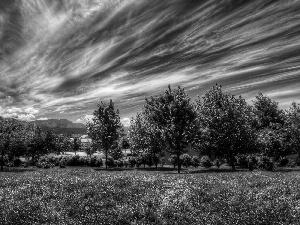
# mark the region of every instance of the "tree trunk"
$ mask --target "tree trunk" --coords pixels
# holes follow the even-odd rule
[[[180,153],[177,153],[177,157],[178,171],[178,175],[180,172],[181,167],[180,158]]]
[[[234,158],[231,152],[230,154],[230,163],[233,171],[235,171],[236,170],[234,162],[235,164],[234,159]]]
[[[156,169],[157,171],[158,168],[158,162],[155,163]]]
[[[105,155],[105,159],[106,159],[105,164],[105,168],[107,171],[107,161],[108,155],[108,151],[106,149]]]
[[[1,171],[5,170],[4,169],[4,152],[2,148],[1,157]]]

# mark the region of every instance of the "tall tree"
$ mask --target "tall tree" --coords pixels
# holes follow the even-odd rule
[[[121,134],[122,126],[119,115],[119,111],[114,109],[114,105],[111,99],[109,104],[102,102],[98,105],[98,109],[94,111],[93,115],[93,119],[87,123],[87,131],[88,135],[92,138],[92,142],[101,148],[105,155],[106,161],[107,162],[108,155],[110,150],[116,141],[120,138]],[[107,163],[106,168],[107,170]]]
[[[166,143],[168,146],[167,151],[172,154],[175,154],[178,160],[178,173],[180,173],[181,166],[180,163],[180,155],[186,152],[191,142],[195,128],[196,123],[194,123],[197,115],[196,116],[195,106],[190,103],[190,99],[186,93],[183,88],[179,87],[176,89],[171,89],[170,84],[167,90],[162,94],[146,99],[146,103],[144,107],[143,112],[149,123],[153,125],[154,129],[158,129],[158,131],[162,133]]]
[[[235,156],[239,153],[246,153],[254,150],[253,142],[255,144],[255,133],[253,127],[253,111],[252,109],[241,96],[236,97],[228,93],[223,92],[221,86],[216,85],[209,90],[202,98],[197,100],[197,108],[198,116],[197,121],[201,129],[198,131],[198,135],[194,135],[198,137],[193,144],[197,147],[199,147],[201,151],[211,152],[215,157],[226,157],[231,165],[233,170],[235,170]]]

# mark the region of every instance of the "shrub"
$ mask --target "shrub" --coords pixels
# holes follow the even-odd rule
[[[261,169],[269,171],[273,171],[274,169],[274,165],[275,167],[273,160],[269,157],[265,156],[261,156],[259,159],[258,163],[258,167]]]
[[[116,167],[123,167],[124,165],[123,160],[115,160],[114,163]]]
[[[212,163],[209,157],[207,156],[203,156],[202,158],[201,156],[200,165],[203,167],[208,168],[212,166]]]
[[[241,168],[248,168],[248,159],[247,155],[243,154],[239,154],[236,156],[237,166],[239,166]]]
[[[282,167],[286,167],[288,165],[289,161],[289,159],[285,157],[280,157],[278,163],[279,166]]]
[[[50,162],[48,157],[41,157],[36,164],[37,167],[40,168],[48,169],[49,168],[53,168],[55,165],[54,164]]]
[[[66,162],[68,161],[64,158],[62,158],[59,162],[59,167],[61,168],[65,168],[66,166]]]
[[[166,164],[166,160],[165,157],[162,157],[160,161],[161,167],[162,167]]]
[[[134,167],[137,163],[137,161],[135,157],[130,157],[128,161],[128,163],[130,167]]]
[[[191,165],[195,167],[201,166],[200,165],[200,160],[198,156],[193,156],[191,160]]]
[[[106,165],[109,167],[114,167],[115,166],[115,162],[113,158],[111,157],[107,157]]]
[[[13,164],[15,167],[19,167],[22,163],[21,159],[17,158],[19,157],[14,157],[13,160]]]
[[[187,167],[186,168],[190,166],[191,165],[191,161],[192,159],[190,155],[188,154],[185,154],[181,155],[180,159],[183,166]]]
[[[177,156],[175,155],[171,155],[169,159],[168,160],[174,167],[174,169],[176,165],[177,167]]]
[[[285,166],[292,168],[296,166],[297,165],[295,161],[291,159],[289,159],[289,161],[287,165]]]
[[[153,157],[152,157],[149,155],[145,156],[146,158],[146,164],[149,168],[150,167],[154,165],[154,162]]]
[[[90,158],[89,165],[89,166],[94,167],[99,167],[103,166],[103,161],[102,159],[95,156],[93,156]]]
[[[295,161],[295,164],[298,166],[300,166],[300,158],[298,156]]]
[[[222,164],[222,161],[221,160],[217,158],[217,159],[214,160],[213,165],[218,167],[219,169]]]

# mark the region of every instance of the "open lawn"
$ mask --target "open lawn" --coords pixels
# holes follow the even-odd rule
[[[166,171],[159,172],[138,170],[116,171],[95,170],[90,168],[68,168],[64,169],[54,168],[54,169],[17,172],[6,172],[0,173],[0,224],[109,224],[245,224],[300,224],[300,172],[296,171],[286,172],[265,172],[257,171],[206,173],[177,174]]]

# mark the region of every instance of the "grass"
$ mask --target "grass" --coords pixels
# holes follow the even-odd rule
[[[115,224],[249,224],[300,224],[300,173],[296,171],[286,172],[262,172],[260,171],[227,173],[229,172],[209,173],[180,174],[141,170],[111,171],[107,172],[102,170],[97,171],[90,168],[68,168],[64,169],[54,168],[55,169],[18,172],[8,172],[0,173],[0,224]]]

